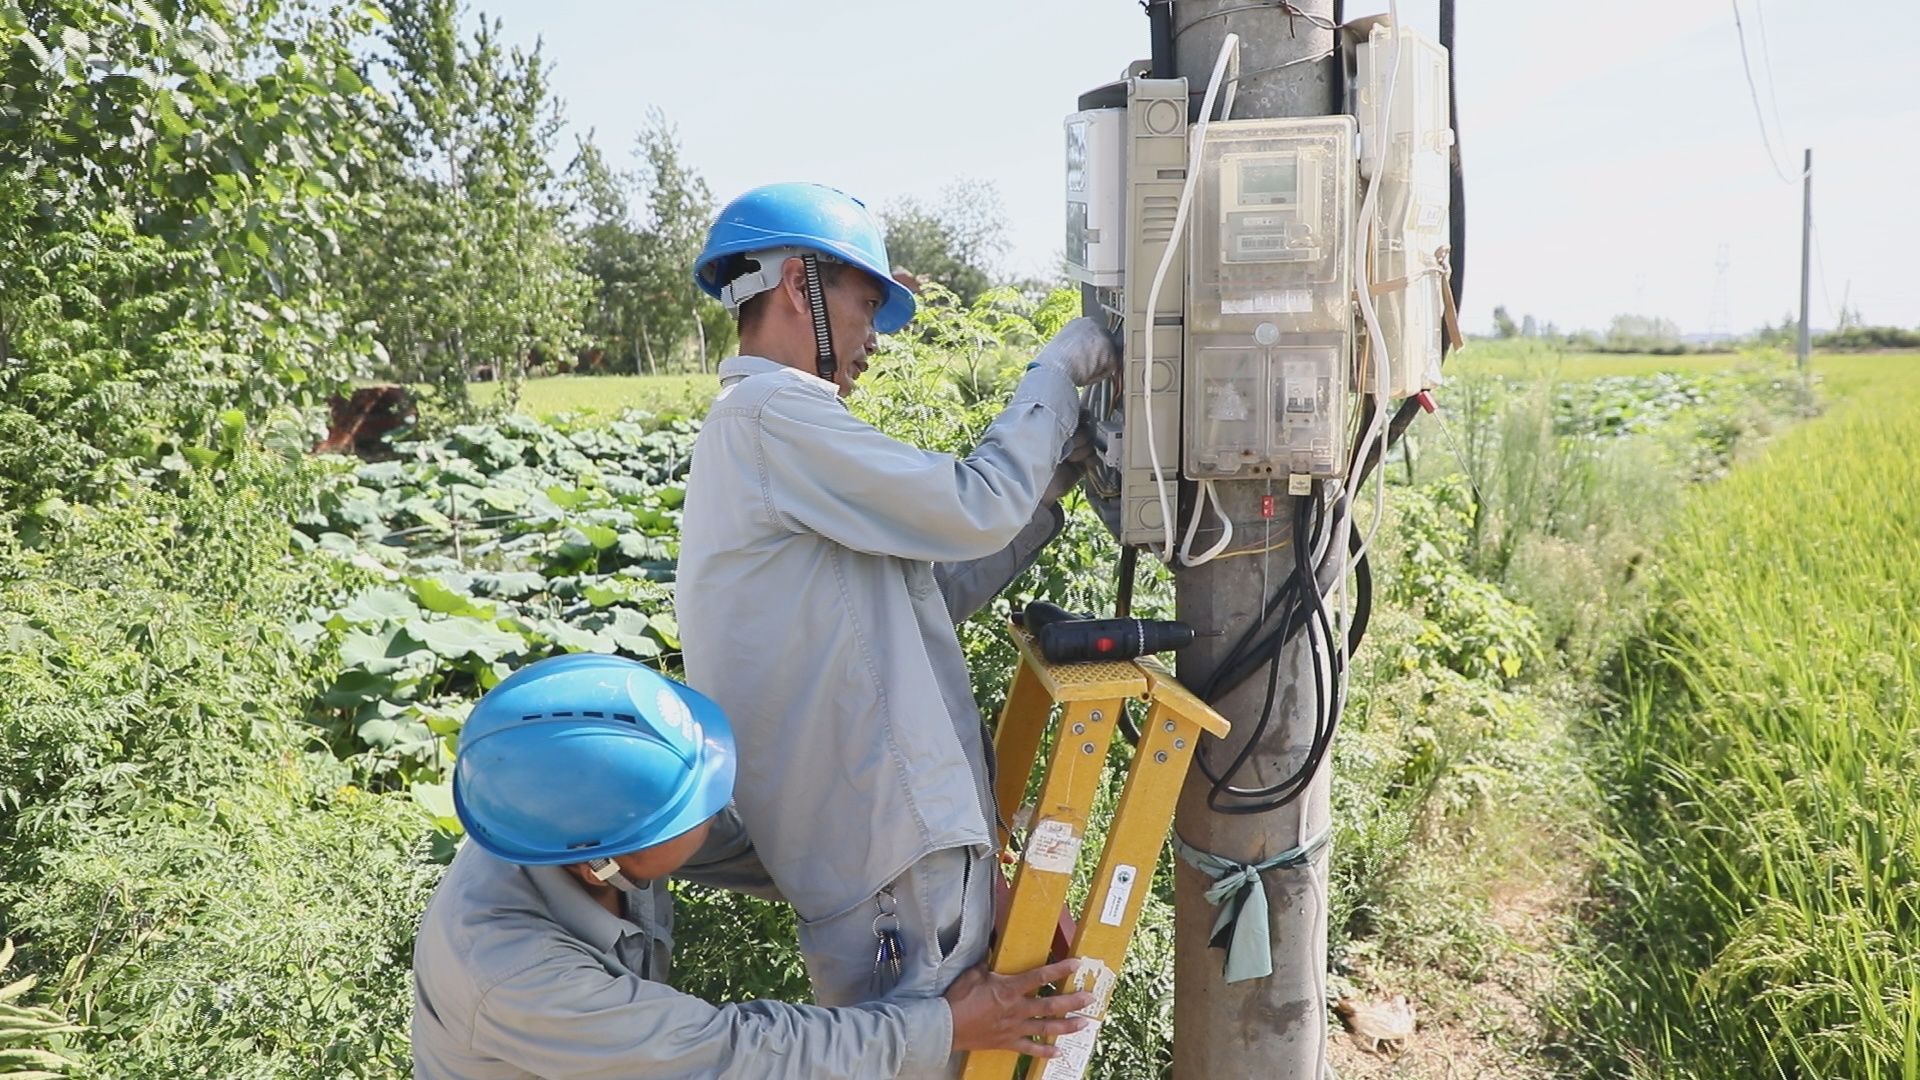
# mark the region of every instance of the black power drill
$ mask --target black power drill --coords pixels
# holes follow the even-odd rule
[[[1097,619],[1069,611],[1049,602],[1030,601],[1023,611],[1015,614],[1014,622],[1032,633],[1044,658],[1053,663],[1127,660],[1184,647],[1198,636],[1192,626],[1179,621],[1124,618]]]

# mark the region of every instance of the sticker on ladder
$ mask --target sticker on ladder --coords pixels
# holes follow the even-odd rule
[[[1057,1038],[1054,1044],[1059,1052],[1057,1056],[1048,1060],[1040,1080],[1081,1080],[1091,1060],[1093,1050],[1101,1024],[1096,1020],[1083,1029]]]
[[[1121,926],[1133,891],[1138,872],[1136,867],[1128,864],[1118,864],[1113,870],[1100,911],[1099,921],[1103,924],[1116,927]]]
[[[1067,988],[1069,992],[1079,992],[1091,990],[1094,1000],[1086,1009],[1082,1010],[1083,1015],[1105,1019],[1117,982],[1117,973],[1097,957],[1085,957],[1080,960],[1080,967],[1073,976]]]
[[[1036,870],[1059,873],[1073,873],[1082,839],[1075,831],[1072,824],[1066,820],[1047,819],[1035,826],[1028,839],[1025,850],[1026,862]]]

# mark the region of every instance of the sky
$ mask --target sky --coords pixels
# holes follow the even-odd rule
[[[1622,312],[1665,317],[1691,333],[1712,330],[1723,248],[1727,328],[1737,332],[1778,321],[1798,306],[1802,147],[1815,149],[1812,324],[1827,327],[1844,303],[1872,322],[1920,327],[1920,5],[1904,0],[1738,0],[1759,96],[1785,183],[1770,162],[1743,71],[1731,0],[1470,0],[1459,5],[1456,66],[1469,228],[1465,321],[1470,332],[1490,329],[1495,304],[1563,329],[1602,328]],[[654,106],[677,127],[687,159],[722,201],[757,184],[805,178],[837,186],[876,206],[904,196],[930,201],[959,178],[992,183],[1006,211],[1011,247],[1003,273],[1049,274],[1062,250],[1062,120],[1081,91],[1109,81],[1147,51],[1147,23],[1137,0],[1039,0],[962,4],[909,0],[617,2],[610,0],[472,0],[518,45],[540,43],[568,121],[561,157],[587,133],[620,162]],[[1402,18],[1433,36],[1435,0],[1408,0]],[[1348,18],[1386,10],[1386,4],[1354,0]]]

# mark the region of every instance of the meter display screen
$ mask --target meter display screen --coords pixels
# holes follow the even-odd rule
[[[1243,163],[1239,168],[1239,188],[1240,200],[1243,205],[1294,205],[1298,203],[1299,165],[1297,157],[1289,155],[1270,159],[1256,163]]]

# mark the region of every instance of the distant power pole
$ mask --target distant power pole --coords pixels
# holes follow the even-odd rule
[[[1715,264],[1716,275],[1709,316],[1708,338],[1716,343],[1731,338],[1730,315],[1730,250],[1729,245],[1723,243],[1718,246]]]
[[[1797,365],[1803,379],[1807,376],[1810,360],[1810,327],[1809,323],[1811,248],[1811,201],[1812,153],[1809,147],[1805,152],[1803,174],[1803,222],[1799,320],[1797,350]]]

